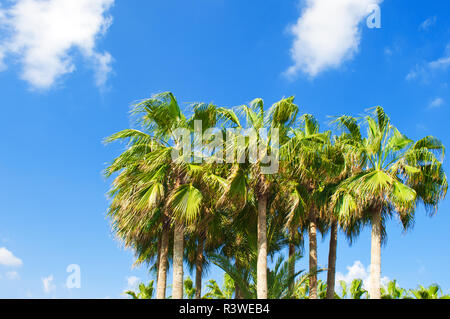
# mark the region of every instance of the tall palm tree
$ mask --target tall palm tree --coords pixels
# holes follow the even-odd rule
[[[230,262],[234,259],[234,267],[239,274],[244,278],[249,279],[251,265],[249,261],[255,259],[257,252],[257,229],[256,225],[257,211],[255,200],[251,192],[245,206],[241,208],[234,207],[232,206],[221,211],[223,215],[222,216],[221,230],[222,236],[221,240],[223,244],[220,248],[217,253],[227,258]],[[247,281],[243,284],[238,282],[234,282],[235,286],[235,299],[240,299],[244,298],[243,291],[251,284]]]
[[[173,234],[173,289],[172,298],[177,299],[183,299],[183,263],[185,227],[193,223],[199,215],[202,206],[203,196],[200,190],[193,185],[194,176],[202,176],[206,180],[213,180],[215,176],[211,174],[199,174],[199,166],[191,164],[191,154],[182,154],[179,158],[172,155],[181,151],[182,137],[177,130],[182,129],[192,132],[191,120],[186,118],[172,93],[168,92],[155,95],[134,106],[132,114],[137,117],[136,123],[140,126],[142,130],[130,129],[119,132],[106,139],[106,143],[118,140],[128,140],[128,148],[107,169],[106,176],[121,172],[116,180],[111,195],[114,199],[110,209],[110,214],[116,226],[120,225],[120,235],[126,238],[126,242],[133,242],[136,236],[132,236],[134,231],[139,230],[141,235],[156,225],[161,231],[161,242],[158,254],[157,299],[165,298],[167,264],[170,234],[171,229]],[[198,116],[198,112],[194,112],[194,118]]]
[[[229,165],[223,163],[223,149],[226,148],[226,144],[218,145],[211,135],[210,129],[216,133],[220,133],[223,137],[231,113],[227,110],[211,104],[199,103],[194,106],[194,113],[189,122],[189,126],[195,130],[194,137],[201,145],[194,150],[197,158],[198,165],[195,172],[192,176],[193,184],[201,191],[203,198],[200,214],[196,219],[196,223],[189,226],[189,232],[193,234],[196,241],[195,256],[192,260],[195,260],[196,280],[196,289],[195,298],[200,300],[202,289],[202,278],[204,267],[208,263],[207,258],[209,253],[213,252],[219,248],[223,243],[222,228],[222,220],[223,216],[217,209],[217,204],[218,196],[226,185],[226,178]],[[197,133],[196,128],[196,123],[201,123],[201,131]],[[201,136],[197,136],[200,132]]]
[[[325,178],[330,171],[330,163],[325,159],[324,154],[325,147],[329,140],[330,132],[320,132],[318,122],[311,114],[306,114],[301,117],[301,127],[291,130],[293,134],[288,141],[281,148],[281,157],[286,165],[284,172],[286,175],[284,185],[287,189],[286,190],[288,202],[290,206],[289,210],[288,225],[292,225],[293,220],[302,220],[307,227],[309,242],[309,269],[310,277],[309,282],[310,288],[309,290],[311,299],[317,299],[317,233],[319,213],[323,208],[318,199],[321,197],[326,182]]]
[[[444,147],[439,140],[431,136],[426,137],[415,142],[408,138],[392,125],[389,118],[385,113],[382,107],[378,106],[368,115],[364,119],[367,129],[367,137],[363,138],[356,118],[345,116],[340,117],[335,121],[347,130],[352,138],[347,141],[353,152],[361,159],[363,168],[361,172],[349,178],[342,182],[337,193],[353,197],[359,203],[348,209],[354,216],[367,219],[372,226],[371,264],[369,298],[376,299],[381,299],[380,285],[381,263],[381,244],[385,236],[385,219],[396,212],[405,229],[411,226],[414,219],[414,214],[418,203],[423,203],[428,212],[435,212],[440,201],[446,194],[448,186],[442,163]]]
[[[201,211],[194,224],[188,226],[187,231],[189,235],[189,240],[187,248],[187,262],[191,269],[195,268],[195,299],[200,299],[202,295],[202,278],[205,268],[208,264],[208,253],[216,251],[223,242],[223,236],[221,236],[222,228],[221,220],[223,216],[215,209],[217,198],[216,194],[221,192],[222,185],[225,185],[225,180],[215,174],[216,183],[205,183],[205,175],[209,172],[221,173],[205,163],[201,169],[201,173],[198,178],[194,177],[194,185],[203,193],[203,198]]]
[[[250,160],[250,154],[253,146],[249,138],[245,138],[244,145],[242,148],[237,150],[234,164],[229,179],[229,186],[221,202],[237,199],[238,204],[241,208],[245,207],[250,193],[252,193],[256,200],[257,214],[257,295],[258,299],[267,299],[267,256],[268,252],[267,235],[267,212],[271,205],[270,196],[273,180],[270,175],[264,174],[266,164],[264,162],[266,156],[258,156],[255,162]],[[262,99],[255,99],[248,105],[241,106],[240,110],[246,121],[247,127],[253,130],[256,138],[256,145],[267,151],[272,155],[277,155],[277,149],[273,147],[273,142],[276,142],[276,135],[283,137],[286,132],[288,127],[294,122],[298,111],[298,107],[293,102],[295,98],[291,97],[282,100],[274,104],[267,113],[264,109],[264,103]],[[229,113],[228,117],[233,123],[238,130],[235,138],[242,134],[243,127],[240,122],[238,117],[234,113]],[[260,130],[266,128],[270,129],[267,136],[263,136]],[[242,156],[248,156],[246,164],[238,160]]]
[[[340,225],[338,217],[344,214],[351,199],[343,196],[339,198],[339,202],[333,201],[333,195],[342,181],[360,171],[359,163],[351,156],[351,152],[346,151],[346,144],[342,142],[345,136],[338,137],[334,136],[325,146],[323,150],[323,157],[325,164],[329,169],[323,181],[323,189],[317,199],[320,207],[322,207],[323,216],[329,228],[330,232],[327,277],[327,286],[326,299],[333,299],[336,297],[335,288],[335,279],[337,254],[338,230]],[[347,227],[344,231],[351,243],[358,234],[358,224],[354,224],[352,228]]]
[[[134,249],[137,255],[137,262],[151,261],[154,254],[153,248],[157,247],[157,259],[158,273],[157,298],[165,298],[167,264],[169,239],[169,219],[167,213],[162,204],[169,188],[166,178],[161,174],[148,174],[141,167],[145,155],[150,152],[155,152],[159,151],[159,145],[148,135],[140,131],[131,130],[112,136],[108,141],[132,136],[136,139],[140,139],[141,145],[132,145],[113,162],[106,170],[106,175],[109,176],[116,172],[121,171],[113,183],[113,187],[109,194],[113,198],[108,214],[111,218],[115,232],[124,242],[126,246]],[[154,246],[154,240],[159,238],[159,244]]]

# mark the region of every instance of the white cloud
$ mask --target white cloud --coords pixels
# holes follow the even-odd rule
[[[430,27],[434,26],[437,20],[436,16],[432,16],[434,17],[431,17],[422,22],[419,27],[419,30],[424,31],[428,30]]]
[[[345,275],[339,272],[336,273],[336,280],[337,282],[344,281],[347,283],[351,283],[354,279],[361,279],[363,280],[368,278],[368,273],[361,262],[359,261],[355,261],[353,265],[347,267],[347,271],[349,271]]]
[[[406,76],[406,80],[410,81],[415,79],[419,76],[418,75],[423,69],[416,65],[416,67],[409,72]]]
[[[427,81],[429,77],[439,72],[446,71],[450,66],[450,44],[447,44],[445,51],[443,56],[433,61],[417,65],[407,74],[406,79],[409,80],[417,79],[419,78],[425,81]]]
[[[50,276],[43,278],[42,277],[43,288],[44,292],[48,294],[55,290],[56,288],[56,287],[53,283],[54,278],[53,275],[50,275]]]
[[[340,281],[344,281],[348,286],[354,279],[361,279],[363,282],[363,288],[368,290],[370,285],[370,266],[365,268],[361,261],[355,261],[352,266],[347,266],[347,273],[343,274],[339,272],[336,273],[336,287],[340,287]],[[389,277],[381,277],[381,285],[385,287],[389,281]]]
[[[21,78],[30,83],[36,89],[48,89],[62,76],[75,71],[74,56],[75,58],[75,48],[95,70],[95,81],[98,86],[104,85],[111,70],[112,56],[107,52],[100,53],[96,49],[96,43],[99,37],[105,34],[112,21],[111,17],[106,15],[108,10],[113,6],[115,0],[14,0],[12,5],[7,8],[0,8],[0,25],[3,30],[3,37],[0,41],[0,66],[9,54],[16,58],[22,66]]]
[[[380,4],[383,0],[306,0],[306,4],[297,23],[290,29],[295,38],[291,52],[291,56],[295,64],[286,71],[287,76],[293,76],[301,71],[313,77],[326,69],[339,67],[345,61],[351,59],[358,50],[361,38],[361,23],[364,19],[369,14],[368,9],[372,4]]]
[[[136,290],[138,285],[141,279],[135,276],[131,276],[126,278],[127,282],[127,286],[126,290],[132,290],[132,291]]]
[[[444,103],[445,102],[443,98],[438,97],[434,99],[428,106],[429,109],[433,109],[441,107]]]
[[[450,65],[450,55],[447,55],[429,63],[430,68],[435,69],[440,69],[444,70],[448,68]]]
[[[6,278],[10,280],[16,280],[20,279],[20,277],[18,273],[19,272],[13,271],[9,272],[6,273]]]
[[[401,53],[402,49],[402,44],[397,41],[397,42],[391,44],[391,45],[384,48],[384,53],[387,58],[388,58],[397,54]]]
[[[18,267],[22,265],[23,264],[21,259],[14,256],[12,252],[7,249],[3,247],[1,247],[0,250],[0,265],[2,265],[12,267]]]

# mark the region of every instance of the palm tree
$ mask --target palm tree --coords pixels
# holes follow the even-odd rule
[[[268,299],[288,299],[293,297],[290,291],[291,281],[297,287],[301,286],[309,278],[309,274],[302,275],[300,279],[296,280],[303,272],[303,271],[296,272],[292,278],[289,274],[289,260],[285,261],[282,256],[279,256],[273,268],[274,269],[267,269],[268,277]],[[243,296],[247,299],[253,299],[257,298],[257,266],[256,253],[250,261],[251,267],[250,272],[248,273],[239,272],[227,258],[221,255],[212,255],[212,262],[220,268],[236,283],[241,287]],[[297,260],[300,256],[293,257]]]
[[[340,216],[345,214],[351,199],[342,195],[338,202],[333,200],[333,196],[341,182],[360,171],[359,163],[356,161],[351,152],[347,152],[347,148],[345,142],[345,135],[338,137],[334,136],[330,142],[325,145],[323,155],[324,160],[329,169],[323,184],[323,190],[318,198],[319,203],[322,208],[324,217],[330,229],[330,234],[327,277],[327,299],[333,299],[336,297],[335,288],[335,280],[337,253],[338,232],[339,226],[344,230],[347,237],[351,243],[358,234],[359,228],[359,224],[355,223],[345,228],[339,223]]]
[[[163,93],[136,105],[133,109],[133,114],[140,116],[137,121],[144,130],[124,130],[113,135],[105,141],[109,142],[120,140],[129,140],[129,148],[117,158],[107,170],[107,176],[122,170],[119,177],[124,176],[126,181],[128,174],[133,174],[137,177],[128,185],[116,184],[111,194],[117,204],[112,206],[110,210],[110,214],[118,224],[123,220],[132,220],[122,229],[126,232],[156,215],[163,215],[161,219],[162,231],[158,270],[157,299],[165,299],[167,262],[169,239],[169,231],[172,217],[168,206],[164,204],[169,199],[169,193],[175,191],[179,185],[175,187],[169,185],[168,181],[174,177],[174,168],[171,164],[171,148],[168,140],[173,136],[173,132],[182,120],[181,112],[172,93]],[[179,274],[179,238],[174,244],[174,274]],[[175,289],[174,296],[178,296],[179,292]],[[138,216],[137,211],[147,215]],[[124,192],[125,196],[119,196],[120,192]],[[176,288],[178,283],[174,282]]]
[[[251,196],[244,208],[234,213],[223,212],[222,221],[223,245],[217,253],[209,255],[208,259],[213,262],[220,256],[221,264],[227,263],[230,267],[242,280],[235,282],[235,299],[250,298],[244,293],[253,287],[255,288],[253,297],[256,297],[257,273],[257,229],[256,225],[257,215],[257,210],[254,198]],[[284,225],[283,221],[278,214],[270,213],[267,218],[267,238],[268,256],[273,259],[275,256],[285,244]],[[270,274],[267,281],[270,282]]]
[[[160,242],[158,253],[157,299],[165,298],[168,250],[171,228],[173,232],[173,299],[183,299],[183,264],[185,227],[192,224],[199,215],[202,206],[203,196],[200,190],[194,186],[193,182],[200,177],[209,183],[216,178],[213,174],[199,174],[199,166],[190,163],[191,154],[183,154],[176,158],[172,154],[179,153],[183,142],[178,130],[183,129],[192,132],[192,121],[198,117],[200,112],[194,112],[193,119],[187,119],[182,112],[173,94],[168,92],[155,95],[134,106],[132,114],[137,117],[137,123],[143,130],[128,129],[112,135],[105,141],[129,140],[128,148],[107,168],[107,177],[119,171],[120,173],[110,194],[114,199],[109,213],[120,236],[133,248],[140,247],[137,240],[144,236],[146,240],[152,229],[160,229]],[[193,110],[201,109],[193,105]]]
[[[250,260],[253,260],[257,253],[257,228],[256,226],[257,212],[255,201],[251,193],[250,197],[244,207],[238,209],[232,208],[233,210],[226,209],[222,211],[222,215],[221,232],[223,237],[221,239],[222,245],[216,253],[227,258],[230,262],[234,259],[234,266],[236,270],[243,278],[247,278],[243,288],[241,283],[235,281],[235,299],[240,299],[244,298],[242,291],[246,289],[249,285],[249,275],[251,267]],[[209,258],[214,258],[215,254],[211,254]]]
[[[188,276],[184,281],[184,291],[186,299],[194,299],[196,293],[196,289],[194,286],[194,284],[191,278]]]
[[[324,213],[324,204],[321,199],[325,193],[325,187],[329,182],[326,177],[333,171],[330,163],[325,156],[326,146],[329,142],[330,132],[321,133],[319,129],[319,123],[311,114],[306,114],[301,117],[301,124],[300,128],[292,129],[292,136],[281,148],[281,157],[286,164],[283,172],[285,175],[284,180],[285,193],[288,193],[287,200],[290,207],[288,216],[287,227],[292,227],[294,221],[300,222],[307,226],[309,242],[309,273],[312,275],[309,281],[310,287],[309,291],[311,299],[317,299],[317,232],[320,213]]]
[[[442,294],[442,290],[439,285],[435,284],[433,284],[428,287],[427,288],[421,285],[420,285],[418,289],[412,290],[410,290],[410,293],[417,299],[450,299],[450,295],[444,295]]]
[[[124,293],[132,297],[132,299],[151,299],[153,298],[154,290],[154,280],[150,281],[148,285],[143,284],[145,283],[140,283],[138,287],[140,292],[136,292],[129,290]]]
[[[381,244],[385,236],[385,219],[396,211],[405,229],[412,225],[416,208],[418,203],[423,203],[429,212],[436,211],[439,201],[445,196],[447,189],[447,180],[439,156],[444,154],[444,147],[438,139],[430,136],[415,142],[409,139],[393,126],[382,107],[378,106],[368,115],[364,119],[367,129],[367,137],[363,139],[356,119],[348,116],[339,117],[336,121],[342,127],[346,128],[352,138],[348,141],[353,153],[361,159],[364,169],[359,173],[350,177],[340,184],[338,194],[350,196],[357,200],[358,204],[350,209],[356,218],[365,218],[372,224],[372,233],[370,291],[369,295],[373,299],[381,299],[380,285],[381,263]]]
[[[200,299],[202,295],[202,277],[206,267],[208,266],[208,254],[217,250],[223,244],[222,227],[221,220],[223,216],[215,210],[215,205],[217,197],[216,194],[221,192],[221,187],[218,183],[214,184],[210,183],[208,185],[200,179],[194,183],[201,191],[203,195],[203,201],[200,214],[196,220],[196,223],[188,226],[188,238],[186,250],[187,256],[187,262],[191,271],[195,268],[195,299]],[[211,172],[213,168],[207,168],[206,164],[202,169],[203,173],[207,170]],[[221,178],[216,175],[217,180]],[[225,179],[221,181],[225,184]]]
[[[396,280],[391,280],[388,284],[386,289],[382,287],[381,290],[381,298],[384,299],[404,299],[408,298],[408,295],[407,290],[399,287]]]
[[[363,281],[360,279],[354,279],[349,285],[344,281],[340,281],[340,283],[342,291],[342,299],[346,298],[349,294],[350,299],[363,299],[367,297],[368,292],[363,287]]]
[[[207,258],[208,254],[218,249],[223,242],[222,229],[222,220],[223,216],[216,208],[218,199],[217,194],[221,193],[226,184],[226,180],[228,165],[222,163],[223,157],[223,149],[226,145],[218,146],[207,131],[210,129],[217,130],[219,126],[223,128],[220,132],[223,137],[230,112],[223,108],[219,108],[212,104],[198,103],[194,108],[194,113],[188,124],[191,129],[195,129],[196,123],[201,123],[201,141],[199,136],[193,136],[201,142],[201,146],[194,150],[198,163],[192,176],[193,185],[201,191],[203,199],[200,214],[196,219],[196,223],[189,226],[189,232],[194,235],[193,239],[196,244],[194,258],[188,258],[189,265],[195,266],[195,285],[196,289],[195,294],[195,299],[200,299],[202,290],[202,277],[204,270],[204,266],[208,264]],[[200,133],[195,131],[196,134]]]
[[[118,171],[123,170],[114,181],[112,189],[109,194],[113,198],[108,214],[112,220],[113,228],[118,237],[124,241],[126,247],[134,249],[137,255],[137,263],[152,262],[153,256],[157,254],[158,279],[157,298],[165,298],[167,262],[169,239],[169,219],[162,206],[163,199],[167,193],[167,184],[163,177],[156,174],[150,177],[140,167],[143,154],[141,146],[136,145],[131,147],[114,161],[106,172],[107,177]],[[152,143],[149,137],[145,136],[148,140],[149,147]],[[155,145],[149,149],[157,150],[157,146]],[[138,131],[127,133],[138,135]],[[154,244],[157,239],[159,244]]]
[[[273,180],[269,175],[265,174],[265,165],[266,155],[258,157],[255,162],[251,160],[252,147],[256,145],[270,154],[276,156],[277,150],[275,146],[277,134],[282,137],[295,119],[299,108],[293,103],[294,98],[290,97],[274,104],[269,111],[265,113],[263,99],[256,99],[249,104],[240,107],[241,112],[245,118],[247,125],[255,135],[256,143],[251,144],[251,138],[245,138],[243,147],[237,149],[235,160],[229,178],[228,188],[220,203],[228,202],[229,206],[235,206],[235,210],[240,210],[244,207],[251,196],[255,197],[257,211],[257,299],[267,299],[267,256],[268,252],[267,235],[267,213],[271,205],[271,191]],[[242,133],[243,127],[233,111],[229,111],[228,118],[238,130],[233,138],[238,139]],[[260,130],[266,127],[270,128],[267,136],[263,136]],[[242,156],[246,157],[248,153],[248,162],[239,160]]]
[[[231,299],[235,289],[235,284],[232,278],[226,273],[225,272],[223,281],[223,285],[224,286],[220,287],[219,286],[215,280],[209,280],[207,285],[209,292],[202,297],[205,299]]]

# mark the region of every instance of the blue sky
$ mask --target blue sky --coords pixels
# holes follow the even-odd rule
[[[221,106],[240,105],[260,96],[269,105],[286,96],[294,95],[303,112],[313,113],[327,130],[328,115],[359,115],[367,108],[381,104],[401,131],[415,140],[426,135],[437,135],[448,147],[450,139],[447,122],[450,108],[449,80],[450,54],[450,3],[446,1],[369,0],[249,1],[227,0],[153,1],[121,0],[24,0],[10,1],[0,0],[0,90],[2,114],[0,118],[0,298],[119,298],[129,282],[151,279],[145,268],[132,269],[133,253],[124,250],[111,232],[106,216],[107,204],[106,193],[111,181],[103,179],[101,172],[107,163],[123,149],[121,145],[103,146],[102,138],[129,126],[128,110],[131,103],[162,91],[173,91],[180,102],[212,102]],[[405,234],[395,219],[388,224],[388,244],[382,250],[382,275],[399,281],[400,285],[410,288],[423,284],[439,283],[446,292],[450,292],[450,256],[447,245],[450,240],[449,200],[444,200],[435,218],[426,217],[422,208],[418,209],[415,228]],[[366,276],[370,258],[370,232],[365,230],[351,248],[341,235],[339,243],[337,269],[343,279]],[[70,263],[81,266],[81,289],[66,289],[67,267]],[[365,7],[377,2],[381,9],[381,28],[367,28]],[[326,266],[329,240],[325,237],[319,246],[319,265]],[[210,277],[221,278],[220,272],[211,268]],[[307,268],[307,259],[297,264],[298,270]]]

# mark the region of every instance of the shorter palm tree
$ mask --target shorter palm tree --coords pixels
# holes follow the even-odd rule
[[[232,299],[233,295],[235,291],[235,284],[232,278],[226,273],[224,275],[223,281],[223,285],[224,286],[220,287],[219,286],[215,280],[209,280],[207,284],[208,291],[203,297],[203,299]]]
[[[342,295],[341,299],[345,299],[347,296],[351,299],[364,299],[368,297],[368,291],[363,288],[363,281],[360,279],[354,279],[349,285],[344,281],[340,281],[340,285],[342,290]]]
[[[268,299],[302,299],[307,298],[308,286],[309,280],[312,276],[308,273],[305,274],[303,270],[296,272],[294,276],[290,276],[289,266],[292,263],[288,260],[284,260],[283,256],[279,256],[273,268],[267,270],[268,276]],[[256,281],[257,275],[256,268],[257,270],[256,254],[252,255],[250,262],[251,267],[250,272],[239,272],[229,260],[223,256],[219,255],[215,255],[211,257],[211,261],[225,272],[239,287],[242,294],[245,299],[257,299]],[[326,285],[322,285],[322,296],[326,296]],[[299,259],[300,255],[294,255],[295,260]],[[292,291],[290,286],[295,286]]]
[[[194,299],[196,291],[196,289],[194,286],[194,284],[191,278],[188,276],[184,281],[184,295],[186,299]]]
[[[137,292],[129,290],[124,293],[132,297],[132,299],[151,299],[153,298],[154,290],[154,280],[150,281],[148,285],[143,284],[145,283],[140,283],[138,287],[139,291]]]
[[[428,287],[425,287],[421,285],[417,289],[413,290],[410,290],[410,292],[414,297],[416,299],[450,299],[450,295],[444,295],[440,286],[436,284],[433,284]]]
[[[407,290],[398,286],[396,280],[393,280],[388,283],[387,288],[382,287],[381,290],[381,298],[384,299],[406,299],[408,298],[408,294]]]

